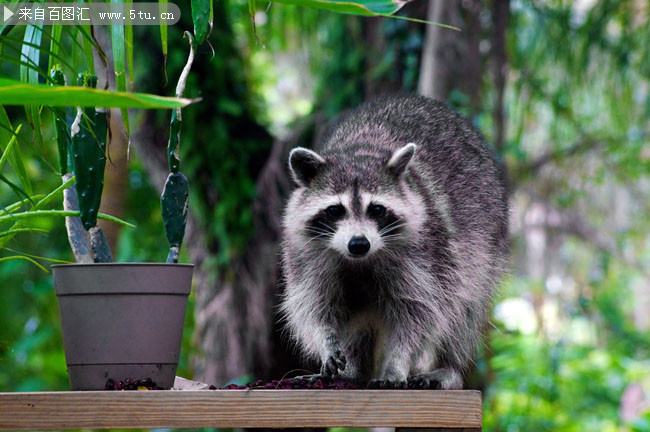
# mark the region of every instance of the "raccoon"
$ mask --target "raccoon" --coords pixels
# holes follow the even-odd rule
[[[283,267],[286,286],[280,309],[291,335],[305,354],[321,362],[320,375],[369,382],[371,387],[415,387],[460,389],[488,317],[492,293],[506,266],[508,246],[508,203],[505,176],[486,143],[470,122],[439,102],[418,96],[399,96],[380,99],[364,104],[344,117],[326,137],[317,152],[298,146],[289,155],[289,172],[297,185],[288,202],[283,221]]]

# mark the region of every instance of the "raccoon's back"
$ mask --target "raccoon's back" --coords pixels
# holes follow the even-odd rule
[[[411,175],[417,178],[417,182],[443,192],[448,197],[450,214],[461,236],[465,232],[482,232],[489,235],[497,253],[505,253],[507,246],[508,224],[508,202],[505,171],[497,162],[495,156],[481,135],[469,121],[441,103],[421,96],[399,96],[380,98],[366,103],[344,116],[324,140],[321,149],[323,155],[338,158],[352,158],[361,151],[383,154],[387,158],[397,149],[412,141],[418,146],[414,159],[409,168]]]

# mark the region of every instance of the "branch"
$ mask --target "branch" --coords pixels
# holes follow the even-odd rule
[[[600,150],[604,145],[604,143],[589,136],[584,136],[568,148],[551,150],[543,154],[529,162],[515,167],[511,170],[512,174],[511,179],[516,188],[530,178],[538,174],[541,169],[550,163],[557,162],[561,160],[582,154],[590,150]]]
[[[544,205],[553,213],[555,217],[547,218],[540,226],[547,229],[553,229],[574,237],[582,241],[591,245],[601,252],[607,253],[629,266],[635,269],[648,278],[650,278],[650,270],[645,267],[640,261],[626,256],[617,249],[612,235],[604,234],[602,230],[597,228],[590,224],[580,212],[573,210],[561,210],[556,207],[545,199],[537,195],[537,198],[543,201]],[[535,225],[526,225],[529,227]]]

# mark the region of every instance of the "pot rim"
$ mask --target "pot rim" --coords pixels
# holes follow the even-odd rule
[[[196,265],[189,263],[171,263],[149,262],[111,262],[109,263],[81,263],[59,264],[52,264],[49,268],[64,267],[80,267],[103,266],[150,266],[148,267],[156,266],[169,267],[173,266],[178,267],[193,267]]]

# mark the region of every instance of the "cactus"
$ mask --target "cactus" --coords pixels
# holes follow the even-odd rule
[[[62,176],[68,172],[68,148],[70,144],[70,135],[69,128],[66,122],[66,109],[61,107],[52,108],[54,116],[56,138],[59,157],[59,168]],[[63,86],[65,85],[64,75],[57,64],[52,70],[50,75],[54,85]]]
[[[166,263],[178,263],[180,248],[183,240],[188,210],[189,190],[189,184],[185,176],[179,171],[180,167],[179,149],[181,134],[182,115],[180,107],[172,112],[170,124],[170,133],[167,150],[168,162],[170,173],[166,181],[161,197],[162,216],[170,248]],[[194,57],[194,48],[195,42],[193,36],[186,31],[184,36],[190,41],[190,53],[186,64],[179,79],[176,89],[176,97],[182,96]]]
[[[167,262],[178,263],[178,258],[184,235],[188,208],[189,190],[189,184],[185,176],[181,172],[173,173],[172,171],[169,175],[165,184],[161,198],[162,215],[166,233],[170,248]]]
[[[101,228],[96,227],[97,217],[101,200],[106,159],[106,141],[108,129],[106,112],[103,108],[94,109],[90,108],[82,109],[78,106],[76,118],[71,128],[71,151],[73,168],[76,178],[76,185],[81,221],[84,227],[90,234],[90,247],[94,262],[112,262],[112,256]],[[80,74],[78,78],[78,85],[95,88],[97,84],[97,77],[90,74]]]
[[[103,186],[104,169],[106,162],[106,144],[107,124],[105,112],[100,112],[90,108],[82,109],[78,108],[77,116],[72,126],[72,157],[74,172],[77,178],[76,187],[79,199],[79,204],[83,226],[87,230],[95,226],[100,203]],[[89,74],[79,74],[79,85],[95,88],[97,83],[97,77]],[[92,129],[88,122],[94,122]]]
[[[59,168],[62,176],[62,180],[65,185],[74,175],[68,171],[69,159],[69,149],[71,146],[71,141],[70,128],[66,120],[66,108],[56,107],[52,108],[54,119],[57,145],[59,156]],[[93,262],[91,247],[89,242],[87,233],[79,217],[67,216],[65,220],[66,229],[69,242],[77,263],[89,263]],[[79,207],[77,193],[75,186],[71,185],[63,191],[63,207],[65,211],[78,211]],[[65,86],[65,78],[59,66],[55,65],[51,70],[50,75],[54,85]]]

